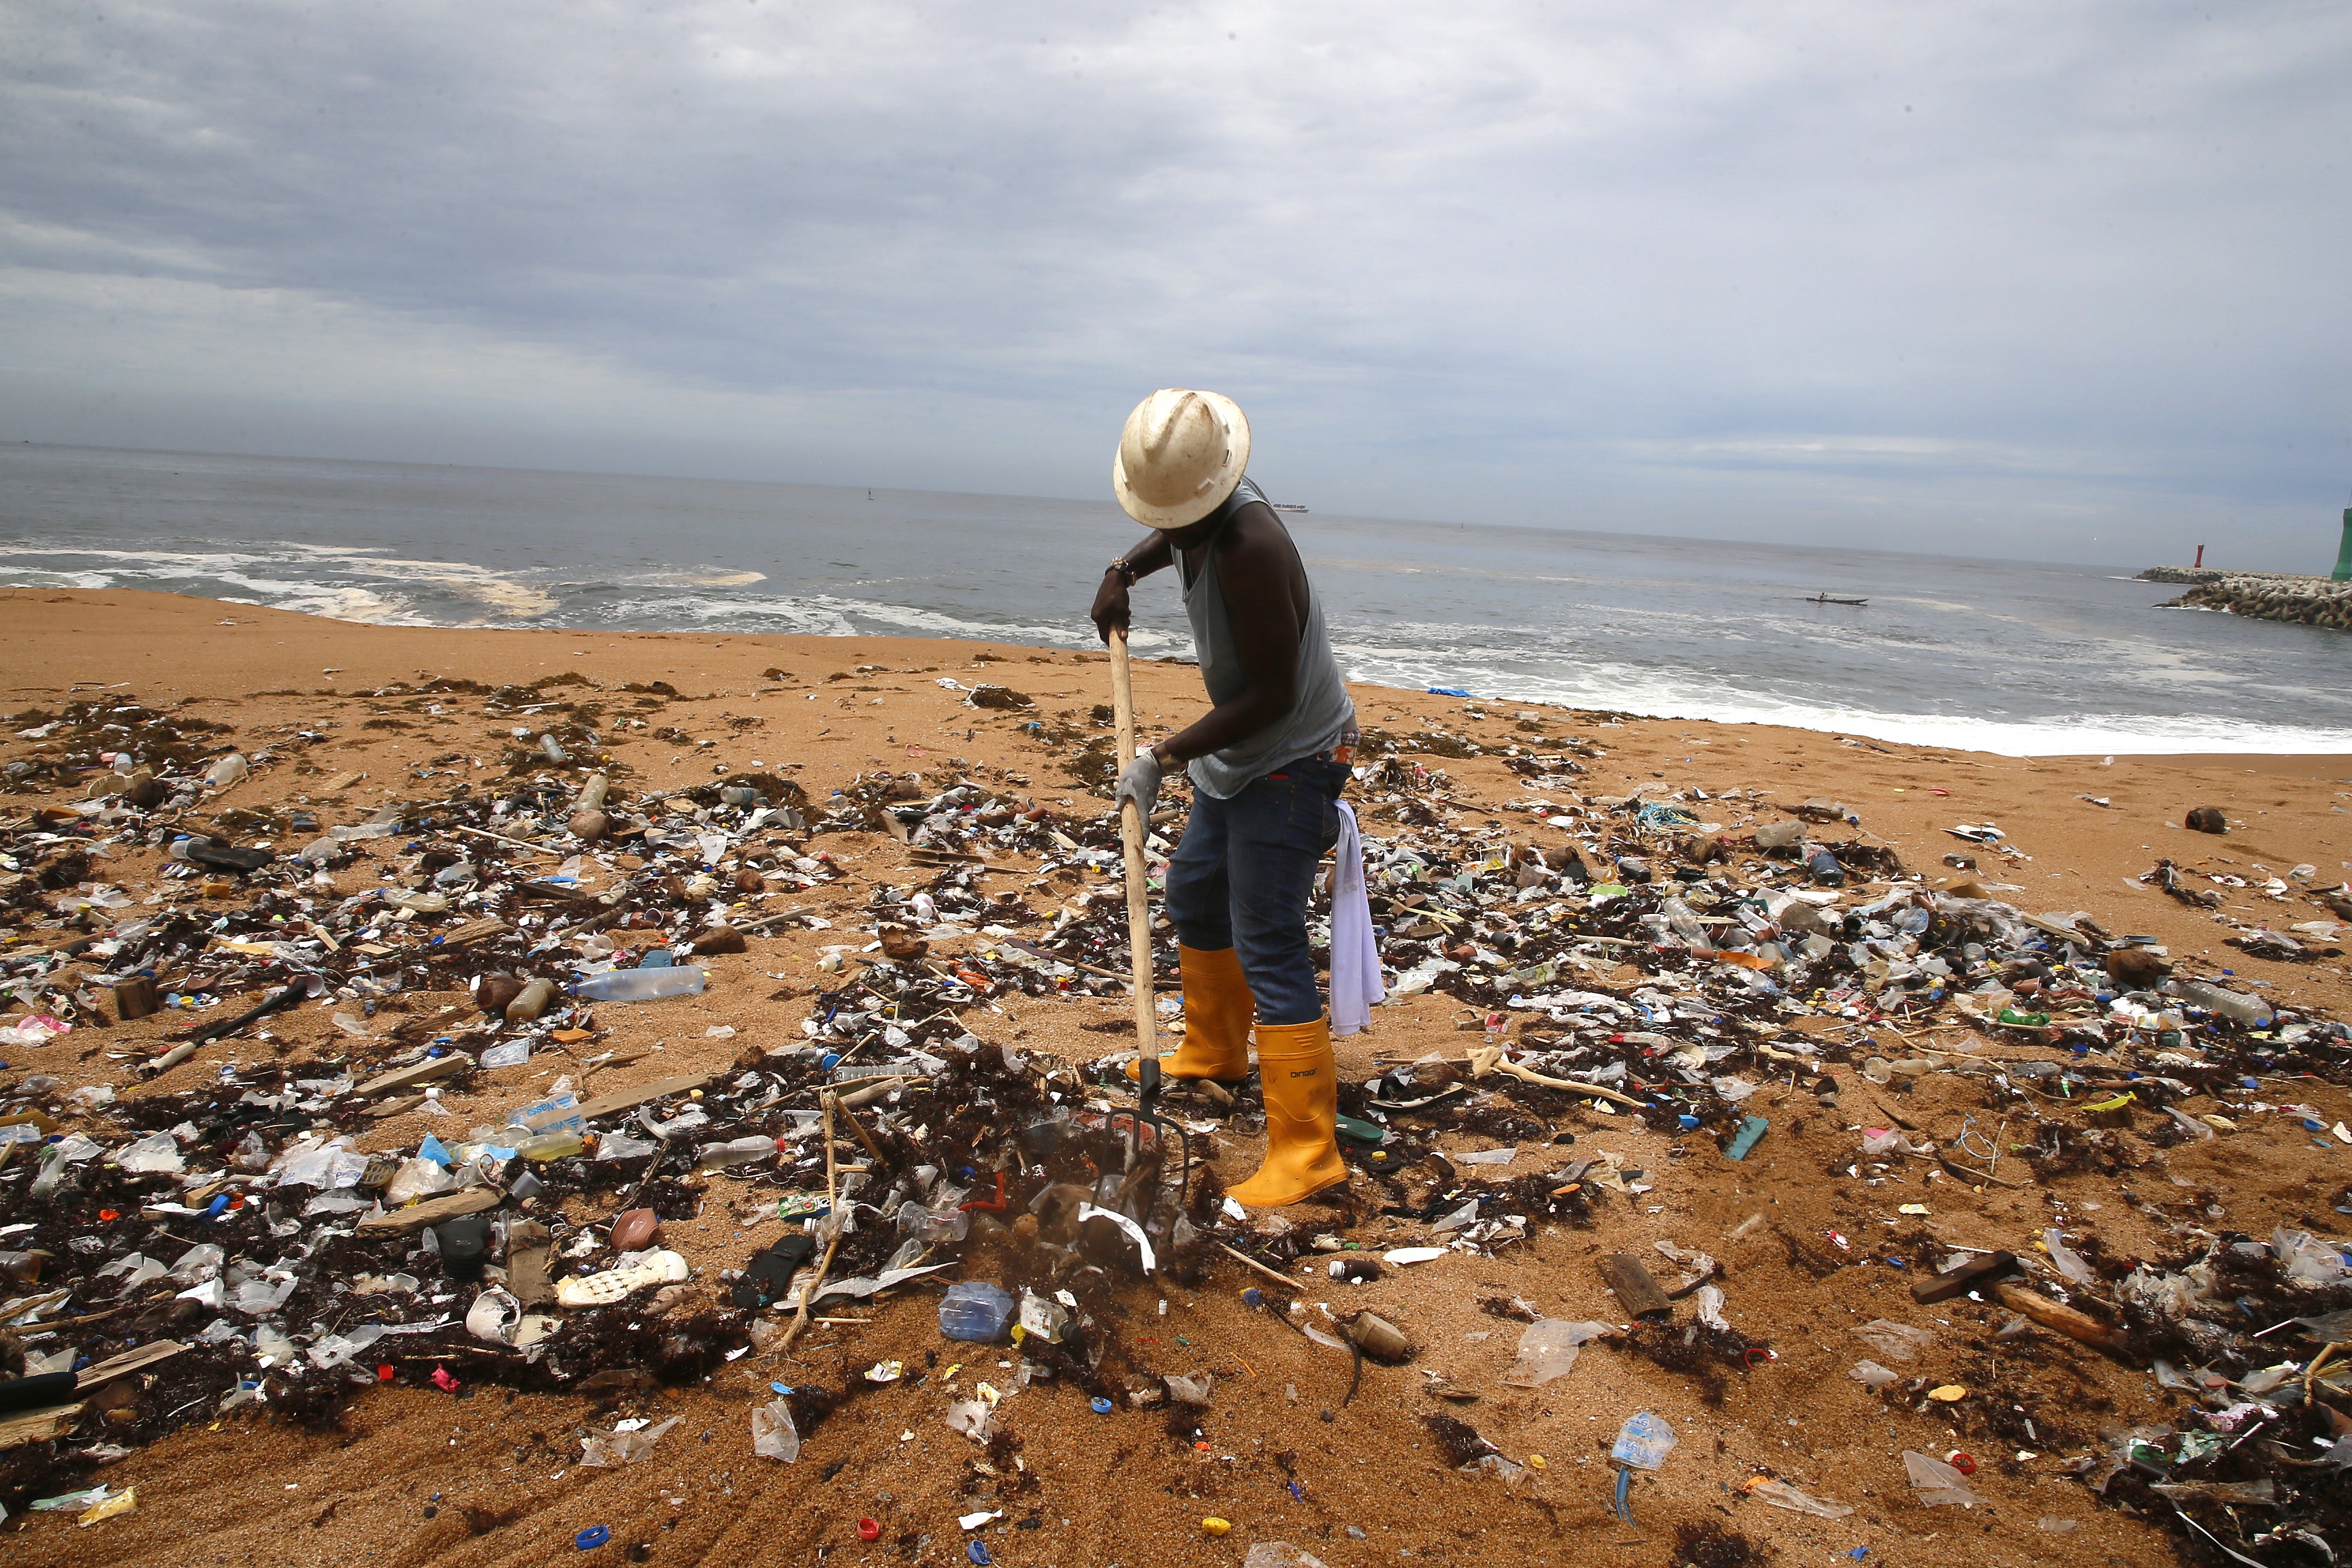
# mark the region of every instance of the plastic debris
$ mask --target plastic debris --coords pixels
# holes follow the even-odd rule
[[[1612,1332],[1609,1325],[1598,1322],[1539,1320],[1524,1330],[1518,1342],[1517,1361],[1502,1378],[1510,1386],[1531,1388],[1545,1385],[1572,1370],[1582,1345]]]
[[[1962,1474],[1951,1466],[1926,1455],[1906,1449],[1902,1455],[1908,1479],[1918,1501],[1925,1506],[1972,1506],[1986,1500],[1968,1487]]]
[[[1819,1500],[1789,1484],[1769,1478],[1757,1477],[1746,1483],[1743,1491],[1774,1507],[1822,1518],[1843,1518],[1856,1511],[1852,1506]]]

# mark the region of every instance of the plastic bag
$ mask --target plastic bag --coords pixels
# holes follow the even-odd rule
[[[402,1206],[415,1198],[449,1190],[456,1184],[446,1168],[432,1159],[420,1156],[404,1162],[383,1190],[383,1200],[394,1207]]]
[[[1901,1374],[1872,1360],[1865,1359],[1849,1369],[1847,1375],[1874,1392],[1901,1380]]]
[[[1242,1564],[1242,1568],[1328,1568],[1322,1561],[1286,1542],[1276,1541],[1253,1543]]]
[[[753,1450],[755,1455],[786,1463],[797,1462],[801,1443],[787,1401],[780,1397],[764,1405],[755,1406],[751,1415]]]
[[[180,1152],[176,1142],[168,1131],[156,1131],[130,1144],[117,1153],[116,1162],[124,1171],[135,1173],[180,1175],[184,1170],[184,1158]]]
[[[1930,1331],[1881,1319],[1849,1331],[1862,1338],[1882,1355],[1893,1362],[1906,1363],[1916,1360],[1921,1351],[1932,1342],[1934,1336]]]
[[[2086,1261],[2066,1245],[2060,1231],[2050,1227],[2042,1233],[2042,1243],[2049,1256],[2061,1275],[2073,1284],[2085,1286],[2095,1283],[2096,1276]]]
[[[1749,1481],[1744,1489],[1747,1493],[1772,1506],[1821,1518],[1833,1519],[1845,1517],[1856,1511],[1852,1506],[1834,1503],[1813,1498],[1798,1489],[1778,1480],[1759,1477]]]
[[[1509,1386],[1536,1388],[1566,1374],[1575,1365],[1582,1344],[1609,1334],[1610,1327],[1601,1322],[1539,1320],[1524,1330],[1517,1349],[1517,1359],[1502,1380]]]
[[[2352,1268],[2335,1248],[2318,1241],[2308,1231],[2290,1230],[2282,1226],[2275,1227],[2271,1247],[2290,1279],[2324,1285],[2335,1283],[2352,1275]]]
[[[610,1434],[593,1434],[583,1439],[583,1452],[578,1463],[581,1468],[625,1466],[638,1462],[649,1455],[661,1437],[683,1420],[674,1416],[654,1426],[639,1430],[615,1430]],[[757,1415],[755,1410],[755,1447]],[[797,1439],[793,1444],[796,1456]]]
[[[964,1280],[950,1287],[940,1303],[938,1317],[941,1333],[950,1340],[990,1344],[1003,1339],[1015,1309],[1014,1298],[1000,1287],[991,1282]]]

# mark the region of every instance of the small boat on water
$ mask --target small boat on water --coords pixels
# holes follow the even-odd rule
[[[1278,512],[1305,513],[1309,510],[1306,505],[1294,503],[1276,503],[1268,502],[1270,509]]]
[[[1824,592],[1813,596],[1806,597],[1801,601],[1822,605],[1864,605],[1868,601],[1864,597],[1846,597],[1828,595]]]

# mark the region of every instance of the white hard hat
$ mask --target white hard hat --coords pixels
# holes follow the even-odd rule
[[[1209,515],[1230,496],[1247,466],[1251,440],[1248,422],[1235,403],[1216,394],[1171,387],[1153,392],[1129,416],[1114,461],[1113,482],[1118,500],[1130,517],[1150,528],[1182,528]]]

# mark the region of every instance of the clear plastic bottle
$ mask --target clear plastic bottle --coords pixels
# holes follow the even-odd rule
[[[704,1170],[715,1170],[774,1157],[779,1151],[774,1138],[760,1135],[750,1136],[707,1145],[698,1151],[698,1164]]]
[[[2266,1026],[2272,1017],[2272,1009],[2258,998],[2242,994],[2200,981],[2167,981],[2164,986],[2165,991],[2193,1005],[2251,1027]]]
[[[700,994],[705,988],[706,972],[698,967],[678,966],[608,972],[577,983],[572,989],[574,994],[585,1000],[600,1002],[638,1002],[676,995]]]
[[[585,1146],[584,1140],[577,1131],[561,1127],[522,1140],[515,1145],[515,1152],[528,1162],[541,1163],[565,1158],[582,1152]]]
[[[1670,897],[1661,903],[1660,911],[1673,933],[1686,946],[1693,948],[1708,948],[1713,945],[1706,931],[1686,902],[1678,898]]]

